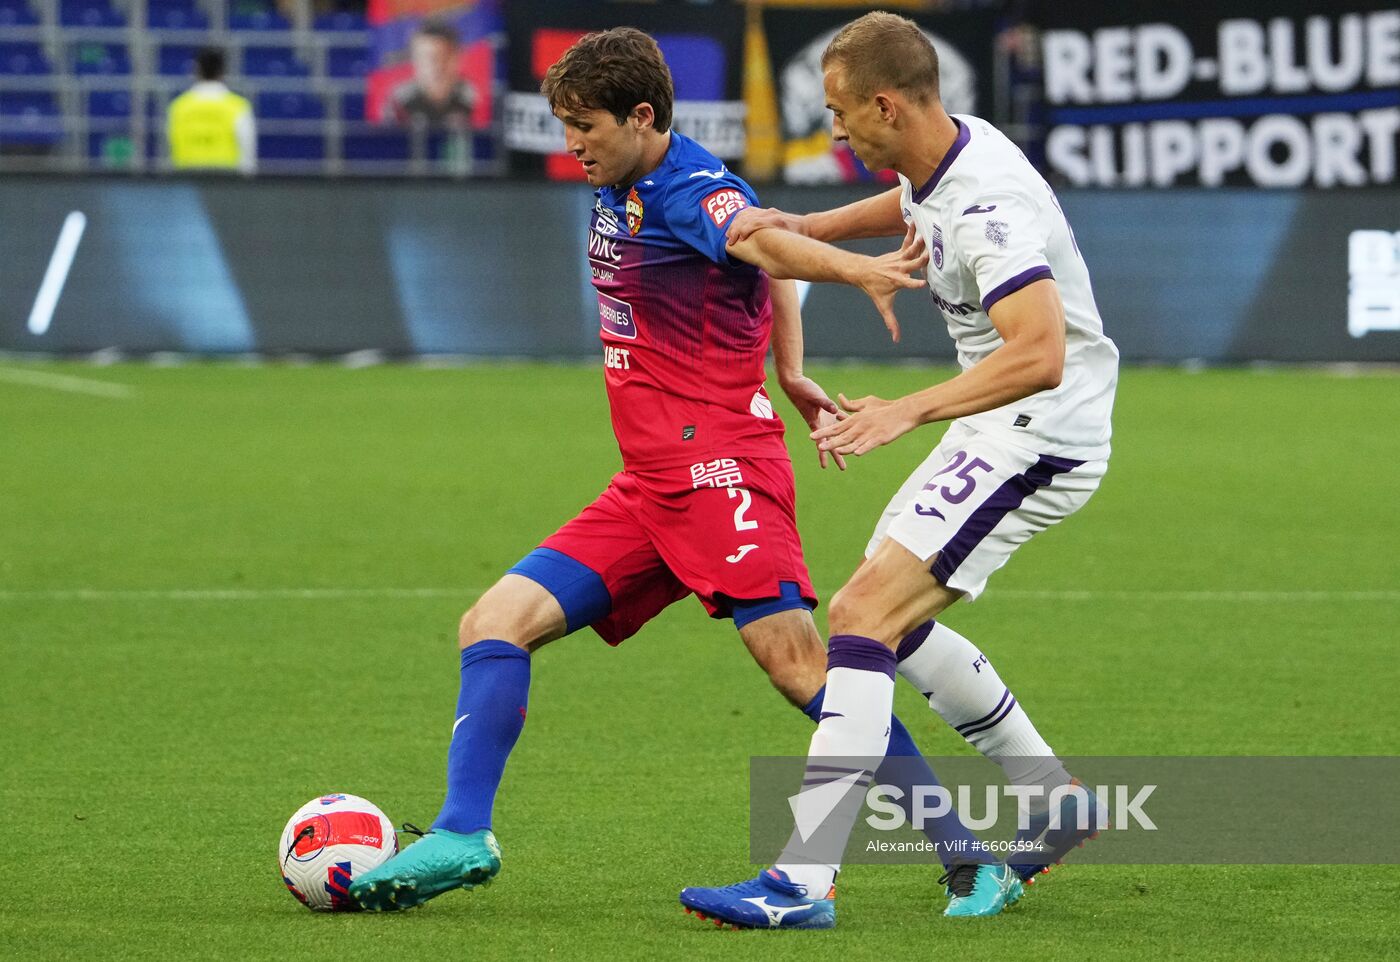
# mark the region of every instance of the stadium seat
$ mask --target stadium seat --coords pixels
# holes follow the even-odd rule
[[[59,22],[63,27],[126,27],[126,18],[105,0],[63,0],[59,10]]]
[[[0,114],[11,117],[24,116],[58,116],[60,112],[53,91],[17,90],[0,90]]]
[[[7,121],[0,131],[0,143],[7,145],[46,146],[59,142],[63,136],[61,113],[52,91],[23,91],[9,90],[0,92],[0,117]]]
[[[125,118],[130,116],[132,112],[132,104],[129,92],[122,90],[104,91],[96,90],[89,92],[87,99],[87,111],[90,117],[107,119],[114,118]]]
[[[313,94],[290,92],[265,92],[257,95],[255,105],[255,115],[259,118],[297,120],[315,120],[324,119],[326,115],[325,104],[319,96]]]
[[[348,135],[343,140],[343,156],[346,160],[375,161],[407,161],[411,153],[408,134],[401,131],[387,130],[382,132]]]
[[[30,42],[0,43],[0,74],[19,75],[42,75],[51,73],[51,67],[39,44]]]
[[[0,27],[12,27],[35,26],[39,24],[39,19],[37,15],[29,6],[27,0],[0,0]]]
[[[245,48],[242,67],[242,73],[247,76],[267,77],[286,76],[293,77],[309,75],[309,69],[296,58],[294,50],[288,47],[250,46]]]
[[[126,75],[131,73],[131,63],[128,49],[123,45],[85,42],[76,44],[73,49],[73,72],[78,75]]]
[[[102,162],[103,166],[128,168],[132,163],[133,141],[128,131],[117,132],[93,132],[87,137],[89,159]]]
[[[105,167],[129,167],[132,163],[134,147],[130,122],[132,110],[130,94],[126,91],[90,91],[86,98],[86,103],[89,127],[86,138],[87,158]]]
[[[272,160],[306,160],[319,161],[324,159],[326,154],[324,136],[315,135],[260,134],[258,140],[258,157],[260,162]]]
[[[198,48],[187,45],[168,45],[160,48],[158,58],[158,73],[165,76],[188,76],[193,74],[195,57]]]
[[[366,96],[362,93],[346,93],[341,96],[340,116],[343,120],[352,121],[363,121],[367,118],[365,114],[366,106]]]
[[[147,25],[154,30],[166,29],[173,30],[207,30],[211,24],[209,18],[205,13],[194,6],[193,0],[149,0],[147,12]]]
[[[316,16],[313,22],[313,29],[317,31],[352,32],[363,32],[368,30],[368,22],[364,13],[352,11],[338,11]]]
[[[290,30],[292,26],[289,20],[282,16],[273,6],[256,3],[247,3],[235,1],[229,5],[228,26],[230,30],[243,31],[281,31]]]
[[[327,73],[329,77],[344,78],[357,78],[367,76],[370,70],[370,51],[363,47],[333,47],[328,50],[327,63]]]

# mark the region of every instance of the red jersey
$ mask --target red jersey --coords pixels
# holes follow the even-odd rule
[[[588,257],[597,298],[612,422],[626,471],[703,464],[724,458],[789,458],[783,440],[783,425],[763,387],[772,320],[767,276],[753,266],[731,259],[725,249],[725,233],[735,212],[757,202],[752,189],[694,141],[672,131],[670,147],[660,166],[629,188],[598,189],[588,237]]]

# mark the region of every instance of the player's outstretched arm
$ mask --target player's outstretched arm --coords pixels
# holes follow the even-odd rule
[[[799,234],[777,229],[760,230],[737,242],[729,238],[726,249],[731,256],[761,268],[773,278],[842,283],[861,288],[871,298],[895,341],[899,340],[899,326],[892,307],[895,294],[902,289],[918,289],[925,281],[913,275],[927,264],[928,256],[923,244],[910,227],[900,250],[875,258],[844,250]]]
[[[773,314],[772,350],[779,383],[786,395],[813,432],[837,422],[838,407],[817,383],[803,373],[804,343],[800,312],[800,301],[794,280],[771,280],[770,292]],[[830,458],[842,472],[846,467],[844,456],[832,455],[818,446],[819,465],[825,469]]]
[[[826,242],[903,235],[905,228],[900,204],[901,188],[894,188],[880,194],[831,210],[800,215],[788,213],[775,208],[748,208],[738,213],[728,230],[730,243],[736,243],[765,227],[777,228]]]
[[[811,437],[824,449],[835,454],[859,456],[892,441],[921,424],[952,419],[990,410],[1059,385],[1062,378],[1065,352],[1065,317],[1055,281],[1045,277],[996,302],[988,313],[1004,343],[975,365],[948,381],[892,401],[872,396],[850,400],[839,394],[838,399],[851,416],[812,433]]]

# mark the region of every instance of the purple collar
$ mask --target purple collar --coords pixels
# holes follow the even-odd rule
[[[958,129],[958,133],[952,145],[938,166],[928,180],[913,195],[913,203],[922,204],[934,190],[947,170],[970,140],[970,129],[957,118],[952,118]]]

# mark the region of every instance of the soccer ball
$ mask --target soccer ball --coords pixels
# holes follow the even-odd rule
[[[398,851],[397,836],[389,819],[378,807],[365,799],[352,795],[336,793],[322,796],[306,803],[288,821],[282,833],[277,852],[282,878],[290,893],[310,909],[318,911],[351,911],[358,907],[348,895],[348,887],[353,878],[382,864]]]

